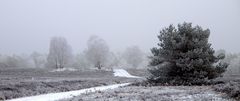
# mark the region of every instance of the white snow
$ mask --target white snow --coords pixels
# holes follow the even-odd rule
[[[134,76],[128,73],[126,70],[122,69],[115,69],[113,70],[114,72],[114,76],[120,77],[133,78],[141,78],[143,77]]]
[[[85,89],[73,91],[66,92],[56,93],[52,93],[40,95],[27,97],[20,98],[9,100],[7,101],[54,101],[64,99],[68,99],[82,94],[85,93],[100,91],[111,89],[114,89],[120,87],[126,86],[132,83],[124,83],[122,84],[118,84],[106,86],[96,87]]]
[[[53,72],[57,72],[70,71],[77,71],[77,69],[71,68],[63,68],[61,69],[57,69],[50,71]]]

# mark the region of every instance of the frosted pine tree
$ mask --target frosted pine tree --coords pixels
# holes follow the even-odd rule
[[[162,29],[158,38],[160,42],[159,42],[157,47],[151,49],[152,55],[150,58],[151,59],[149,72],[151,73],[149,80],[156,82],[168,83],[187,84],[198,84],[206,81],[220,76],[225,71],[228,66],[229,65],[225,63],[217,62],[225,57],[224,53],[214,57],[214,52],[215,52],[208,41],[210,33],[209,29],[204,30],[199,26],[192,27],[192,23],[186,23],[181,24],[180,23],[176,29],[172,24],[167,28]]]

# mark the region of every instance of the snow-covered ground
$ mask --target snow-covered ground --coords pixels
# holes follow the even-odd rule
[[[55,69],[50,72],[57,72],[70,71],[77,71],[77,69],[71,68],[64,68],[60,69]]]
[[[128,85],[130,83],[126,83],[126,84],[115,85],[102,87],[95,87],[87,89],[79,90],[78,89],[74,91],[65,92],[57,93],[51,93],[45,94],[34,96],[24,97],[11,100],[9,101],[34,101],[32,100],[37,101],[53,101],[57,100],[70,98],[74,96],[77,96],[83,93],[90,92],[94,92],[100,90],[112,89],[122,86]],[[114,70],[114,76],[126,77],[126,79],[129,78],[141,78],[139,77],[130,75],[128,72],[122,69],[118,69]],[[57,69],[50,71],[53,72],[57,72],[72,71],[76,71],[76,69],[70,68],[65,68],[63,69]],[[109,78],[112,78],[112,75],[110,75],[111,77]],[[127,82],[127,81],[121,80],[122,81]],[[130,81],[128,81],[128,82],[132,82]],[[113,83],[108,83],[111,84]],[[111,73],[110,71],[109,73]],[[80,83],[79,85],[81,85]]]
[[[40,95],[20,98],[9,100],[7,101],[54,101],[58,100],[69,101],[69,100],[74,101],[86,101],[84,100],[90,101],[94,100],[95,101],[101,101],[105,100],[110,101],[120,101],[118,100],[127,101],[137,101],[141,100],[154,101],[235,101],[233,100],[228,98],[221,93],[214,92],[211,86],[158,86],[152,87],[132,86],[124,87],[122,86],[126,86],[132,84],[130,83],[125,83],[123,84],[118,84],[106,86],[96,87],[85,89],[70,91],[68,92],[52,93]],[[114,76],[130,78],[142,78],[140,77],[131,75],[126,71],[122,69],[114,69]],[[123,87],[122,89],[117,87]],[[115,89],[113,90],[108,90],[110,89]]]
[[[126,70],[122,69],[115,69],[113,70],[114,72],[114,76],[120,77],[133,78],[141,78],[143,77],[134,76],[128,73]]]
[[[67,99],[66,101],[236,101],[233,99],[231,99],[220,93],[215,92],[210,86],[155,86],[151,87],[135,86],[129,86],[127,87],[119,88],[102,92],[91,93],[83,94],[77,97],[75,97],[71,99]]]
[[[73,91],[66,92],[56,93],[42,94],[44,95],[33,96],[20,98],[9,100],[7,101],[54,101],[63,99],[67,99],[77,96],[81,95],[81,94],[93,92],[106,90],[110,89],[114,89],[120,87],[126,86],[130,84],[131,83],[126,83],[122,84],[118,84],[106,86],[96,87],[85,89]]]

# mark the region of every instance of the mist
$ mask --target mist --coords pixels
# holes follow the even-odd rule
[[[240,0],[0,0],[0,101],[96,101],[172,101],[240,101],[240,48],[238,45],[240,42]]]
[[[127,47],[135,45],[139,46],[144,52],[150,52],[150,48],[156,46],[158,41],[157,36],[162,28],[169,26],[171,24],[176,24],[184,22],[191,22],[195,25],[199,25],[205,28],[209,28],[211,32],[210,39],[213,48],[217,50],[220,49],[224,49],[229,52],[239,52],[240,47],[236,47],[236,43],[240,43],[239,37],[240,38],[240,0],[203,0],[199,1],[187,0],[140,0],[121,0],[117,1],[107,0],[73,0],[69,1],[61,0],[42,0],[38,1],[32,0],[0,0],[0,50],[1,54],[20,54],[22,53],[29,54],[35,51],[48,54],[50,38],[56,36],[61,36],[66,38],[72,47],[74,53],[81,53],[87,46],[87,41],[90,36],[97,35],[106,41],[112,51],[122,51]]]

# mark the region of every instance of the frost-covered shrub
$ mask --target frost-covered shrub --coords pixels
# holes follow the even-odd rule
[[[234,81],[223,84],[219,84],[214,86],[215,90],[221,92],[225,93],[231,97],[236,98],[238,100],[240,100],[240,81],[238,82],[232,82]]]
[[[204,30],[199,26],[192,27],[192,23],[182,23],[184,24],[179,24],[177,28],[172,25],[160,31],[160,35],[158,37],[160,42],[158,44],[159,47],[152,48],[151,51],[153,55],[149,58],[151,59],[150,63],[150,67],[149,71],[151,75],[149,78],[150,81],[165,83],[180,84],[201,84],[208,81],[208,80],[213,79],[220,76],[225,71],[228,66],[229,65],[225,63],[217,62],[225,57],[224,53],[217,56],[214,56],[215,51],[211,47],[211,45],[208,40],[210,33],[209,29]]]
[[[227,72],[225,73],[227,74],[231,74],[229,75],[236,74],[240,74],[240,54],[227,54],[225,59],[223,60],[225,61],[230,64],[229,65]]]

